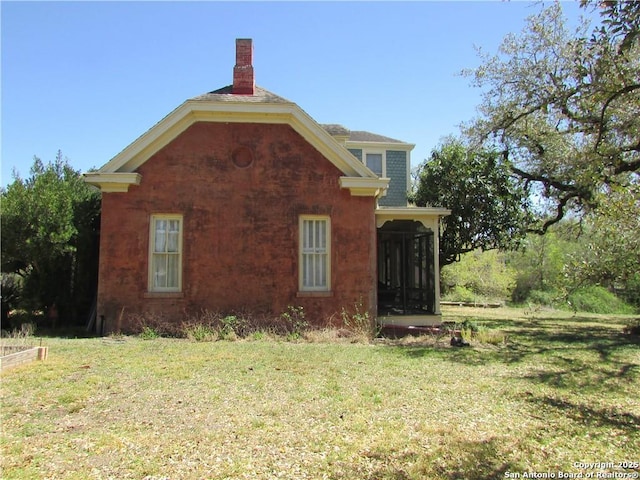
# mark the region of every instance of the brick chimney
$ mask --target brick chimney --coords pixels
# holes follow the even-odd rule
[[[233,84],[232,93],[240,95],[254,95],[255,83],[254,72],[252,63],[253,55],[253,50],[252,39],[236,39],[236,64],[233,71]]]

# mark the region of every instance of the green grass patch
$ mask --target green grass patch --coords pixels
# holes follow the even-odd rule
[[[462,324],[466,319],[508,338],[498,344],[471,341],[470,348],[454,348],[428,337],[368,343],[327,342],[323,343],[293,342],[253,336],[241,341],[206,342],[185,339],[125,337],[89,339],[47,339],[49,359],[12,370],[2,374],[2,470],[4,479],[217,478],[442,479],[498,479],[509,473],[559,471],[580,473],[574,462],[638,461],[640,414],[637,386],[640,382],[640,342],[637,336],[622,333],[631,317],[594,315],[572,316],[567,312],[502,309],[489,310],[451,307],[445,310],[445,320]]]

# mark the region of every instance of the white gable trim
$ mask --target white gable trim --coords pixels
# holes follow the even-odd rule
[[[102,187],[114,184],[112,174],[132,173],[157,152],[196,122],[261,123],[289,125],[326,158],[340,170],[345,176],[373,180],[377,180],[376,175],[341,145],[306,113],[296,105],[291,103],[270,103],[225,101],[187,100],[132,143],[96,172],[84,176],[87,182]],[[117,186],[123,182],[116,181]],[[135,185],[140,183],[139,177]]]

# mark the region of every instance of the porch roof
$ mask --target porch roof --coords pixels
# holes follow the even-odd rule
[[[439,207],[416,207],[410,206],[408,207],[379,207],[375,210],[376,224],[378,228],[382,227],[386,222],[396,220],[409,220],[421,222],[425,227],[435,229],[439,218],[450,215],[452,210]]]

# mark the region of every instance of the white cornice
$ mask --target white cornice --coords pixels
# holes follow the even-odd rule
[[[379,197],[386,193],[390,179],[386,178],[372,178],[350,177],[341,177],[339,178],[341,188],[345,188],[349,189],[352,196],[370,196]]]
[[[86,183],[99,187],[102,192],[118,192],[122,193],[127,192],[131,185],[139,185],[143,176],[137,173],[127,173],[123,172],[109,173],[97,173],[87,173],[83,175],[83,178]]]

